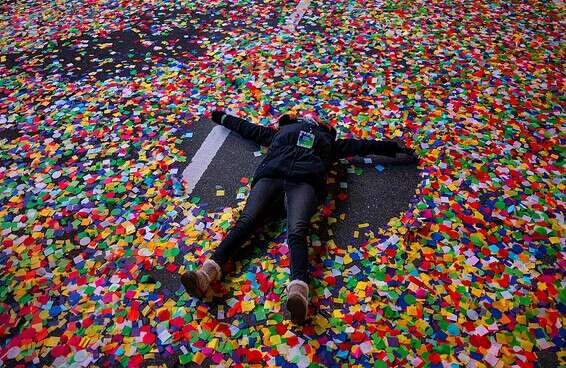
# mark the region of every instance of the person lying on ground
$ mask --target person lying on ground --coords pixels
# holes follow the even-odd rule
[[[248,239],[261,222],[277,196],[283,194],[287,218],[287,240],[291,257],[290,282],[286,288],[287,294],[286,308],[292,321],[296,323],[304,323],[307,317],[309,296],[308,253],[307,240],[310,220],[316,211],[325,194],[326,176],[334,161],[345,157],[374,154],[392,157],[405,156],[405,161],[417,162],[417,158],[413,150],[393,141],[381,140],[336,139],[336,130],[313,115],[297,117],[285,114],[279,118],[277,129],[256,125],[221,111],[214,111],[211,118],[215,123],[220,124],[244,137],[268,148],[267,154],[255,171],[249,196],[239,218],[209,258],[198,270],[184,273],[181,277],[182,283],[189,294],[199,297],[204,296],[211,282],[220,278],[223,267]]]

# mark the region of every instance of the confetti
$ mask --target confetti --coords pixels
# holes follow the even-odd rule
[[[560,2],[457,1],[453,2],[351,1],[312,2],[291,29],[285,26],[297,2],[150,1],[92,2],[3,2],[0,18],[0,265],[0,365],[142,366],[161,362],[229,366],[511,366],[536,366],[541,351],[563,357],[566,295],[561,271],[564,267],[564,114]],[[292,326],[283,311],[290,264],[284,222],[266,237],[264,249],[235,264],[223,282],[212,284],[211,299],[195,300],[170,280],[206,259],[237,217],[243,203],[215,211],[205,206],[208,199],[186,194],[181,174],[193,153],[184,151],[202,117],[217,107],[269,127],[282,112],[298,112],[314,106],[344,138],[396,139],[417,150],[422,179],[409,206],[383,229],[373,229],[371,217],[345,238],[334,237],[336,225],[348,218],[340,202],[365,200],[360,193],[329,195],[312,224],[319,229],[310,238],[311,316],[306,326]],[[347,160],[340,161],[348,175],[362,176],[364,169]],[[233,175],[242,184],[236,198],[246,199],[251,179]],[[386,179],[388,165],[364,157]],[[343,193],[349,188],[346,179],[330,174]],[[210,193],[225,196],[223,188]]]

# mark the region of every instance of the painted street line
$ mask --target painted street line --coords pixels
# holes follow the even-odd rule
[[[312,0],[301,0],[297,6],[294,12],[287,18],[286,23],[286,28],[292,33],[296,33],[296,27],[305,14]]]
[[[191,193],[199,181],[220,148],[230,133],[230,130],[221,125],[217,125],[210,132],[194,156],[189,164],[182,173],[183,179],[186,183],[187,193]]]

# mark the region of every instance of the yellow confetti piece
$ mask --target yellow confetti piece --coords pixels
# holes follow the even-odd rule
[[[86,348],[90,342],[90,338],[86,337],[83,337],[80,342],[79,344],[82,348]]]
[[[281,344],[281,337],[278,335],[273,335],[275,336],[271,336],[269,340],[272,345],[277,345]]]
[[[127,221],[122,224],[122,225],[125,229],[127,235],[129,235],[135,232],[136,230],[135,226],[129,221]],[[124,244],[127,245],[127,244],[128,243]]]
[[[242,304],[242,311],[244,312],[248,312],[253,310],[255,306],[255,303],[252,301],[243,301]]]
[[[217,338],[213,338],[207,345],[207,347],[212,348],[210,349],[216,350],[216,349],[218,345],[219,340]]]
[[[483,291],[480,289],[475,288],[471,288],[471,291],[474,296],[478,297],[482,295],[483,295]]]
[[[51,336],[43,340],[43,345],[47,347],[54,347],[58,345],[60,340],[60,338],[55,336]]]

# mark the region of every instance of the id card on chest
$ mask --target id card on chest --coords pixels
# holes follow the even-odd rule
[[[297,141],[297,146],[305,148],[310,149],[313,147],[315,137],[313,133],[301,130]]]

